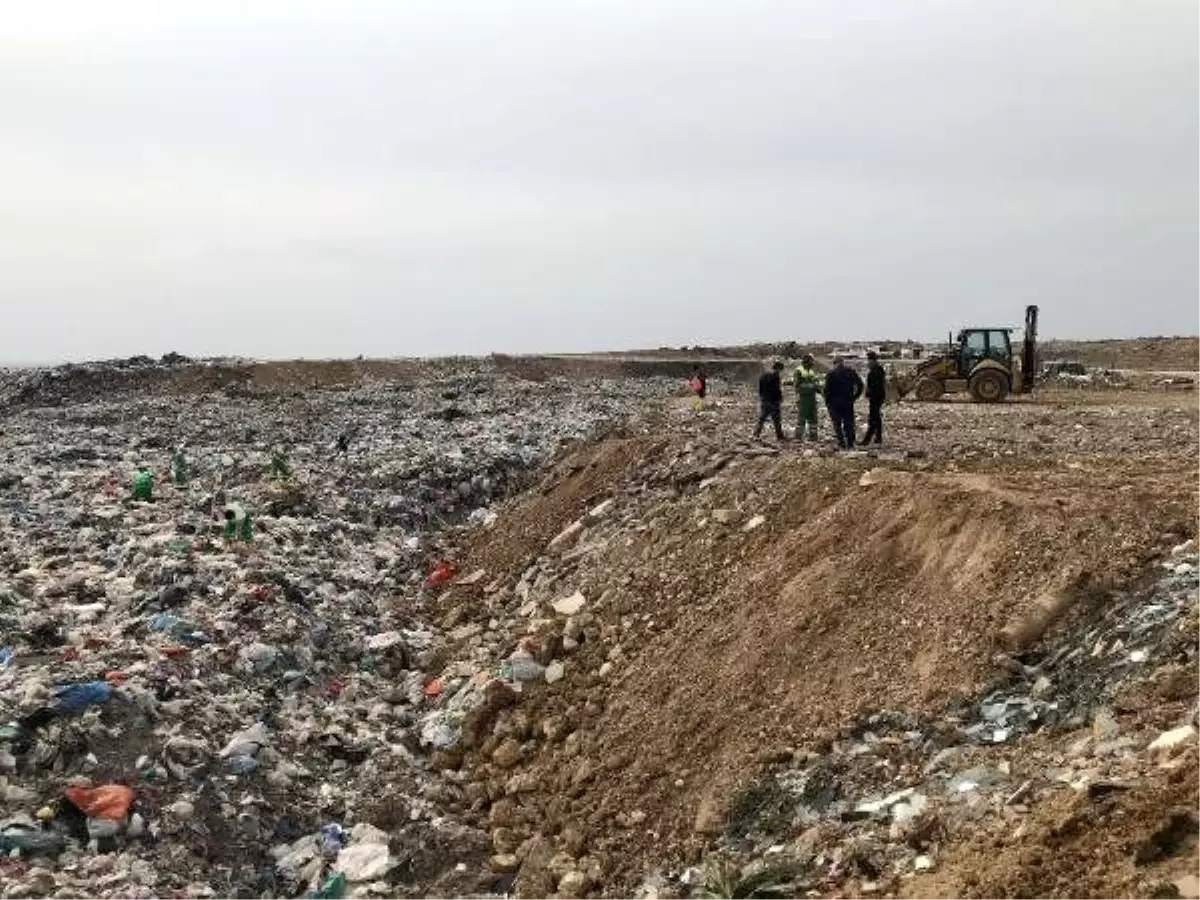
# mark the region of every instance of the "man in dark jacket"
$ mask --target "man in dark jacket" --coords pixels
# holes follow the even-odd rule
[[[868,401],[868,429],[862,440],[864,446],[870,444],[873,438],[877,445],[881,443],[882,435],[882,426],[881,409],[886,397],[886,374],[883,367],[878,361],[877,354],[873,351],[869,351],[867,355],[869,364],[866,382],[865,394]]]
[[[784,442],[785,438],[782,429],[781,411],[783,398],[780,374],[785,365],[780,361],[776,360],[773,364],[771,371],[763,373],[760,377],[758,385],[758,392],[760,404],[760,414],[754,436],[757,440],[760,436],[764,425],[769,417],[772,421],[777,440]]]
[[[846,449],[853,449],[855,443],[854,402],[863,394],[864,386],[861,378],[853,368],[847,367],[841,357],[835,357],[833,369],[826,376],[824,393],[827,407],[839,447]]]

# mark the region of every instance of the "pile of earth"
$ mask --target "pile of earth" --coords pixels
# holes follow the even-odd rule
[[[973,695],[993,679],[1004,626],[1023,620],[1039,597],[1087,574],[1082,600],[1099,603],[1107,591],[1137,583],[1153,562],[1195,531],[1195,473],[1175,457],[1107,467],[1076,462],[1075,434],[1043,410],[1050,433],[1038,460],[983,457],[975,472],[898,454],[826,458],[820,451],[781,452],[712,432],[713,422],[675,412],[661,435],[632,435],[580,449],[561,461],[539,487],[499,510],[497,523],[460,544],[459,567],[481,577],[439,596],[440,624],[462,635],[456,658],[477,653],[479,633],[508,635],[500,645],[531,657],[553,681],[527,683],[512,706],[488,712],[441,761],[464,786],[481,829],[489,829],[498,868],[520,867],[518,889],[527,896],[592,888],[625,894],[662,859],[697,860],[721,828],[731,802],[765,761],[823,750],[849,720],[884,708],[931,716]],[[947,410],[986,424],[994,411],[968,406],[910,413],[936,421]]]

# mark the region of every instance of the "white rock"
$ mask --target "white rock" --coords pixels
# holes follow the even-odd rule
[[[167,807],[166,811],[174,818],[182,821],[191,819],[194,814],[194,808],[193,804],[185,800],[179,800]]]
[[[593,524],[606,516],[611,512],[615,505],[615,498],[610,498],[593,507],[585,516],[583,521],[587,524]]]
[[[354,844],[343,848],[338,854],[335,869],[343,873],[350,882],[371,881],[385,876],[395,865],[391,857],[386,843],[367,842]]]
[[[452,582],[456,585],[463,586],[468,586],[476,584],[484,578],[486,570],[481,568],[476,570],[468,575],[463,576]]]
[[[1168,754],[1196,740],[1198,730],[1189,724],[1164,732],[1147,747],[1148,751],[1154,754]]]
[[[568,546],[576,540],[582,533],[584,529],[584,524],[582,520],[575,520],[551,540],[547,547],[548,551],[554,551]]]
[[[755,515],[749,520],[745,524],[742,529],[743,532],[749,532],[756,529],[765,523],[766,520],[764,516],[760,515]]]
[[[565,674],[565,667],[562,662],[554,661],[546,669],[544,675],[546,682],[552,684],[562,680]]]
[[[367,650],[385,650],[402,642],[402,635],[397,631],[389,631],[373,635],[367,638],[366,643]]]
[[[586,599],[581,592],[577,591],[575,593],[567,597],[554,601],[552,604],[553,609],[560,614],[569,616],[578,613],[586,603]]]

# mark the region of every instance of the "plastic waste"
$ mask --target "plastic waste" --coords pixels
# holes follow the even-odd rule
[[[57,688],[54,692],[58,702],[57,709],[63,712],[72,712],[84,709],[89,706],[106,702],[111,696],[113,690],[111,684],[101,681],[67,685]]]
[[[424,581],[426,587],[437,587],[449,581],[453,576],[455,572],[455,568],[453,564],[447,560],[440,560]]]
[[[123,826],[122,822],[109,819],[90,817],[86,821],[86,828],[90,840],[99,841],[114,838],[121,832]]]
[[[391,857],[386,843],[364,842],[362,843],[353,843],[340,851],[335,865],[337,870],[343,873],[348,881],[353,882],[372,881],[383,877],[395,864]]]
[[[259,765],[258,760],[252,756],[244,754],[238,754],[227,758],[225,761],[225,767],[231,774],[238,775],[244,775],[249,774],[257,769]]]
[[[344,897],[347,887],[347,878],[342,872],[336,872],[327,877],[318,890],[308,895],[311,898],[319,898],[319,900],[339,900]]]
[[[256,722],[251,726],[234,736],[220,753],[221,758],[237,756],[255,756],[263,746],[269,742],[266,726],[261,722]]]
[[[133,789],[124,785],[110,784],[94,788],[88,788],[76,786],[67,787],[64,791],[64,795],[72,804],[89,817],[97,819],[114,820],[123,820],[128,814],[135,797]]]
[[[526,653],[513,653],[509,659],[502,662],[500,668],[501,677],[507,680],[523,682],[540,680],[544,676],[545,670],[532,656]]]
[[[318,843],[323,853],[331,858],[337,856],[344,844],[347,835],[344,829],[339,825],[335,823],[324,826],[321,830]]]
[[[14,850],[20,851],[24,855],[57,855],[65,849],[66,843],[65,837],[59,833],[40,829],[30,825],[9,824],[0,833],[0,852],[7,854]]]

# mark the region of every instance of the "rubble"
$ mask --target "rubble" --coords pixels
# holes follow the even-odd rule
[[[519,487],[565,441],[583,439],[625,421],[643,399],[664,393],[661,381],[591,383],[583,393],[558,380],[538,385],[471,368],[423,379],[290,394],[249,388],[231,404],[221,366],[170,359],[19,372],[4,385],[3,468],[21,474],[0,488],[1,556],[12,578],[0,591],[3,654],[0,658],[0,815],[3,853],[48,860],[38,875],[15,879],[16,889],[106,896],[179,893],[204,897],[203,882],[222,894],[286,892],[285,883],[330,896],[387,881],[400,861],[388,850],[392,835],[363,819],[379,801],[368,787],[383,780],[407,811],[396,824],[429,823],[435,813],[422,796],[439,779],[427,753],[453,751],[500,675],[468,660],[448,672],[438,662],[448,637],[429,625],[424,607],[438,590],[474,589],[487,574],[473,570],[450,588],[424,584],[455,528],[496,523],[490,505]],[[517,656],[510,661],[512,684],[562,673]],[[220,376],[225,386],[179,399],[169,388],[185,379]],[[233,503],[254,525],[223,544],[221,513]],[[332,820],[347,829],[339,849],[311,837]],[[78,869],[95,855],[117,861],[101,881]],[[586,518],[599,523],[612,507],[597,503]]]
[[[1169,668],[1194,664],[1179,636],[1195,619],[1196,552],[1186,526],[1167,528],[1177,506],[1142,495],[1153,477],[1169,485],[1195,418],[1185,408],[905,405],[886,408],[891,448],[838,455],[830,443],[763,448],[750,440],[750,392],[715,381],[705,408],[673,402],[682,385],[666,380],[516,380],[484,362],[433,364],[414,377],[365,378],[326,388],[295,379],[267,388],[258,370],[175,359],[26,374],[6,383],[0,463],[0,626],[0,841],[13,891],[71,896],[382,896],[622,893],[653,859],[658,894],[697,895],[707,876],[675,851],[683,845],[728,855],[735,883],[893,895],[907,878],[947,871],[947,848],[956,835],[1063,795],[1100,799],[1134,791],[1151,766],[1186,764],[1196,723],[1179,717],[1142,724],[1123,699],[1129,690],[1180,691]],[[1037,642],[987,670],[990,653],[972,644],[1024,607],[1008,585],[1040,584],[1069,544],[1139,572],[1162,561],[1155,585],[1077,604]],[[934,570],[940,605],[931,613],[916,581],[889,583],[878,567],[849,565],[860,541],[899,572]],[[1091,477],[1115,514],[1152,506],[1144,524],[1085,518],[1071,491]],[[1107,457],[1135,446],[1146,476],[1126,494]],[[1030,529],[1006,504],[1034,502],[1047,524]],[[925,634],[962,672],[923,655],[911,634]],[[887,597],[886,628],[866,629],[873,596]],[[1005,572],[971,568],[952,598],[943,586],[982,558]],[[138,466],[152,475],[150,496],[133,497]],[[816,698],[801,717],[784,704],[796,692]],[[744,783],[732,806],[725,804],[731,766]],[[224,535],[225,509],[234,509],[247,527]],[[746,719],[731,740],[720,706]],[[986,544],[977,516],[1012,543]],[[812,592],[824,577],[836,590],[836,604]],[[1038,470],[1029,502],[1013,485]],[[902,666],[917,658],[930,680],[920,683]],[[887,689],[897,704],[863,710]],[[929,548],[911,519],[938,535]],[[845,535],[846,556],[823,535]],[[1164,558],[1142,556],[1157,540]]]

